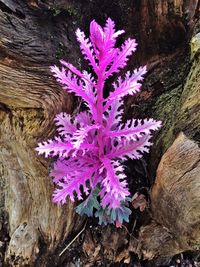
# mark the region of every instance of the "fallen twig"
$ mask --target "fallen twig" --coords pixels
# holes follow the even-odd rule
[[[87,224],[87,219],[83,228],[81,230],[74,238],[61,252],[59,255],[59,257],[71,246],[74,242],[82,233],[85,229]]]

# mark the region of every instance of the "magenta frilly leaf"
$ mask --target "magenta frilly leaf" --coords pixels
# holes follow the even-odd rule
[[[129,95],[134,95],[140,91],[142,81],[146,72],[146,67],[141,67],[132,72],[128,71],[124,77],[120,77],[113,83],[113,87],[108,96],[104,96],[104,86],[107,78],[125,67],[129,58],[136,49],[137,44],[135,40],[131,38],[125,41],[121,48],[116,47],[117,37],[123,33],[123,30],[116,31],[114,22],[108,17],[105,27],[101,27],[94,19],[90,25],[90,36],[88,39],[79,28],[76,32],[77,39],[80,44],[81,52],[88,61],[94,71],[93,75],[85,71],[81,71],[71,64],[63,60],[60,61],[63,67],[52,66],[51,71],[58,81],[68,93],[73,93],[84,100],[87,109],[72,116],[65,113],[61,113],[56,116],[55,121],[58,136],[51,140],[39,143],[36,149],[39,154],[44,154],[45,157],[55,157],[54,166],[49,174],[55,178],[53,180],[57,186],[53,195],[53,201],[60,204],[64,204],[68,196],[73,201],[76,196],[79,200],[84,198],[91,200],[84,203],[93,203],[89,213],[91,215],[94,207],[92,198],[95,194],[95,203],[100,199],[99,205],[95,205],[97,210],[95,214],[99,217],[100,222],[106,218],[110,218],[109,222],[116,222],[116,225],[121,225],[123,221],[127,221],[131,211],[127,206],[130,193],[128,189],[127,178],[124,173],[122,162],[128,159],[140,159],[144,153],[148,153],[151,145],[151,140],[152,132],[161,128],[161,122],[150,119],[137,120],[135,119],[122,123],[123,110],[123,97]]]
[[[105,178],[102,181],[103,188],[101,192],[100,193],[101,199],[101,203],[103,207],[109,206],[109,207],[114,209],[119,207],[121,202],[121,201],[125,201],[126,197],[130,194],[127,188],[127,183],[125,179],[126,177],[123,172],[123,168],[119,163],[118,161],[112,162],[107,158],[106,157],[102,159],[102,160],[104,167],[104,169],[106,172]]]

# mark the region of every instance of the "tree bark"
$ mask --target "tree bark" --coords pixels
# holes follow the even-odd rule
[[[192,222],[194,214],[199,214],[198,190],[183,191],[189,185],[184,175],[177,180],[171,175],[165,176],[162,166],[169,154],[162,154],[178,149],[177,155],[182,155],[189,146],[190,156],[195,150],[197,156],[199,151],[194,141],[199,141],[200,120],[199,115],[199,38],[197,34],[199,29],[199,10],[200,2],[196,0],[172,0],[113,1],[99,0],[95,1],[33,0],[0,0],[0,149],[0,193],[0,238],[1,242],[0,253],[2,265],[15,266],[67,266],[79,258],[84,266],[93,266],[120,261],[130,262],[130,251],[147,259],[168,257],[187,249],[194,249],[199,240],[198,217]],[[55,134],[54,116],[61,111],[72,113],[77,105],[77,100],[62,90],[49,73],[49,65],[58,64],[58,59],[63,58],[80,68],[87,67],[80,57],[79,47],[75,39],[75,30],[79,27],[87,33],[90,20],[94,19],[103,24],[108,16],[116,20],[117,28],[126,30],[126,36],[134,35],[139,44],[137,53],[130,62],[129,70],[146,63],[149,71],[142,92],[135,98],[130,97],[126,99],[125,118],[152,116],[162,120],[164,126],[155,140],[155,144],[148,159],[151,178],[149,183],[153,184],[155,171],[162,155],[163,157],[158,168],[156,181],[151,194],[152,205],[150,211],[152,215],[152,222],[142,227],[137,241],[126,229],[133,228],[135,219],[133,217],[125,229],[118,230],[108,227],[101,232],[101,228],[94,226],[92,222],[87,223],[83,242],[77,239],[74,245],[81,247],[82,254],[74,254],[75,248],[59,257],[59,254],[65,246],[84,225],[86,219],[78,217],[73,210],[74,205],[70,202],[61,207],[52,203],[51,196],[53,189],[53,184],[48,176],[48,171],[52,163],[38,156],[34,149],[39,141],[50,138]],[[198,178],[190,172],[197,168],[198,156],[190,164],[185,160],[185,170],[192,182],[191,188],[198,187]],[[175,210],[173,204],[176,197],[181,197],[175,209],[180,215],[174,224]],[[181,131],[183,150],[179,149],[178,141],[171,145]],[[189,43],[193,35],[193,50],[190,58]],[[173,168],[182,169],[175,156]],[[184,227],[179,226],[187,214],[191,216],[190,220],[184,219]],[[190,228],[194,229],[192,236],[188,233]],[[176,191],[171,192],[172,186]],[[136,163],[130,163],[134,167]]]

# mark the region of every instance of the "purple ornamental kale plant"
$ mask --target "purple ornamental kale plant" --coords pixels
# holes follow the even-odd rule
[[[99,223],[115,223],[119,226],[124,220],[127,221],[131,212],[126,205],[130,195],[122,162],[128,158],[133,159],[141,159],[143,152],[149,152],[149,148],[152,144],[150,141],[152,131],[160,129],[161,122],[151,119],[137,120],[135,119],[127,121],[125,124],[121,122],[122,116],[123,97],[127,95],[134,95],[140,91],[141,87],[141,82],[146,71],[146,67],[141,67],[132,73],[129,71],[122,77],[118,77],[117,81],[115,82],[108,97],[104,97],[104,88],[106,80],[114,74],[117,73],[127,65],[128,58],[136,49],[137,44],[134,39],[127,39],[120,48],[115,47],[117,38],[120,35],[125,32],[123,30],[115,31],[115,24],[109,17],[104,28],[103,28],[93,20],[90,25],[90,38],[86,38],[85,34],[78,28],[76,34],[82,53],[93,69],[95,76],[87,71],[79,71],[77,68],[63,60],[60,61],[63,66],[60,70],[57,66],[51,66],[51,71],[59,83],[61,83],[64,89],[82,98],[88,108],[87,111],[81,112],[74,117],[65,113],[61,113],[56,116],[55,121],[58,131],[59,137],[39,144],[36,150],[47,157],[58,157],[50,174],[53,177],[56,187],[53,197],[53,201],[60,204],[64,204],[68,196],[74,202],[75,196],[81,201],[85,196],[86,198],[77,208],[78,213],[92,216],[95,210],[95,216],[99,218]]]

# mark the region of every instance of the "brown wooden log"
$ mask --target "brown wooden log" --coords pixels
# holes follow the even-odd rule
[[[195,66],[198,56],[193,59],[193,65],[186,83],[185,79],[188,75],[190,63],[189,53],[187,47],[192,34],[197,32],[199,1],[195,0],[179,1],[171,0],[113,1],[99,0],[95,1],[33,0],[0,0],[0,149],[0,174],[1,178],[0,187],[0,224],[1,228],[0,239],[2,246],[0,257],[2,264],[6,263],[10,266],[61,266],[62,261],[70,263],[73,257],[68,254],[58,257],[59,252],[65,247],[64,243],[78,231],[83,223],[84,218],[78,218],[73,209],[74,205],[70,202],[62,207],[55,206],[51,200],[53,185],[47,173],[52,163],[38,156],[34,149],[39,141],[52,137],[56,131],[53,121],[56,114],[62,111],[72,112],[75,106],[73,97],[62,90],[52,77],[49,71],[49,65],[58,64],[58,58],[64,58],[78,67],[86,66],[80,59],[80,52],[73,33],[78,26],[87,32],[90,20],[95,19],[102,24],[109,15],[117,22],[117,28],[123,28],[127,31],[126,36],[134,35],[140,45],[135,57],[131,62],[129,68],[148,63],[149,72],[143,92],[136,98],[129,98],[125,109],[127,117],[151,115],[161,119],[165,116],[165,125],[157,140],[151,157],[152,161],[152,172],[166,149],[171,145],[175,138],[174,132],[189,131],[194,125],[196,135],[190,137],[196,140],[199,125],[198,116],[192,117],[198,109],[198,102],[190,110],[189,97],[191,88],[194,88],[192,96],[195,101],[198,94],[198,71]],[[93,267],[96,262],[109,264],[113,261],[117,261],[129,258],[129,251],[134,251],[140,255],[145,254],[144,246],[149,243],[148,235],[142,235],[137,249],[133,248],[135,244],[124,229],[117,232],[107,226],[104,237],[100,240],[98,231],[88,228],[86,232],[86,240],[91,240],[91,253],[85,242],[83,246],[84,255],[80,256],[82,262],[89,262]],[[163,240],[170,239],[162,227],[158,228],[155,223],[147,227],[144,233],[151,229],[152,238],[163,232]],[[166,114],[160,111],[164,104],[166,99],[176,99],[182,96],[178,107],[170,102],[170,112]],[[166,248],[159,254],[154,253],[158,248],[159,243],[155,237],[154,249],[151,250],[152,256],[167,256]],[[180,251],[179,244],[173,235],[173,245],[169,255]],[[159,215],[154,212],[154,219],[162,225],[168,227],[160,220],[163,211],[161,207]],[[125,257],[118,255],[124,245],[130,248]],[[162,196],[152,197],[154,208]],[[176,120],[172,114],[175,108],[178,115]],[[113,247],[111,250],[109,240],[113,240]],[[96,251],[94,239],[98,242]],[[188,113],[192,120],[186,118]],[[182,86],[186,85],[182,94]]]
[[[197,143],[189,139],[181,132],[172,145],[163,156],[158,167],[156,180],[151,193],[152,207],[153,216],[152,223],[146,226],[141,229],[137,245],[137,250],[140,255],[149,260],[155,258],[159,260],[166,258],[185,251],[193,251],[199,248],[200,235],[199,220],[200,216],[199,201],[199,182],[200,160],[200,150]]]
[[[176,103],[177,108],[176,115],[173,119],[173,123],[165,137],[162,134],[163,143],[168,142],[168,144],[175,139],[174,143],[168,149],[164,154],[159,164],[156,175],[156,179],[151,192],[152,210],[152,216],[153,222],[147,226],[142,228],[141,231],[137,250],[143,253],[146,258],[151,259],[156,257],[159,259],[179,253],[188,250],[194,250],[199,249],[200,235],[199,222],[200,214],[199,190],[200,152],[199,146],[200,114],[200,61],[199,51],[200,47],[200,35],[198,34],[192,38],[191,44],[196,43],[195,54],[191,53],[193,62],[182,92],[179,99]]]
[[[62,111],[71,112],[73,101],[72,97],[64,92],[51,77],[49,70],[49,65],[54,62],[58,41],[51,38],[56,38],[56,33],[52,33],[52,28],[48,31],[48,20],[43,9],[38,6],[30,6],[19,1],[1,1],[0,19],[1,39],[0,85],[1,119],[1,132],[0,136],[1,150],[2,178],[4,182],[2,189],[5,193],[3,197],[5,203],[2,212],[8,214],[8,229],[10,239],[6,250],[5,261],[9,265],[24,266],[25,263],[35,266],[36,261],[39,267],[47,264],[43,262],[44,257],[54,252],[65,240],[68,235],[78,224],[74,225],[75,217],[72,202],[62,208],[52,204],[51,196],[53,186],[51,181],[48,177],[48,162],[38,156],[34,149],[38,141],[51,136],[55,131],[53,120],[56,114]]]

